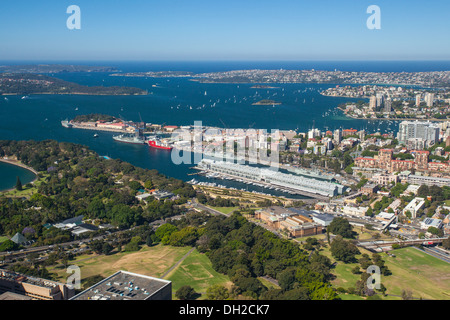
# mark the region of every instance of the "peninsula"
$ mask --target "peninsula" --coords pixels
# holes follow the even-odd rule
[[[0,73],[0,95],[17,95],[40,94],[67,94],[90,95],[147,95],[149,91],[138,88],[117,86],[106,87],[100,86],[86,86],[41,74],[27,73]]]
[[[88,72],[117,72],[117,68],[102,66],[94,66],[76,65],[54,64],[35,64],[31,65],[0,65],[0,73],[44,73],[48,74],[61,73]]]

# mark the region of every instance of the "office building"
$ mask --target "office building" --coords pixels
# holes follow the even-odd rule
[[[10,293],[10,297],[17,295],[29,297],[34,300],[68,300],[73,297],[75,292],[72,286],[57,282],[30,276],[3,269],[0,269],[0,294],[6,293]]]
[[[261,209],[255,212],[255,218],[259,219],[272,228],[285,232],[292,237],[299,237],[310,236],[320,234],[323,232],[323,225],[315,222],[313,218],[314,212],[292,208],[287,208],[275,206],[267,208]]]
[[[415,197],[403,210],[402,212],[405,216],[407,212],[410,212],[411,216],[411,218],[415,219],[417,216],[418,211],[423,208],[425,204],[425,198]]]
[[[125,271],[119,271],[103,280],[84,291],[73,297],[69,300],[172,300],[172,283],[169,281],[152,277]]]

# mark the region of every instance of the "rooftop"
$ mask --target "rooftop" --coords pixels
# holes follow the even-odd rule
[[[49,289],[52,289],[62,284],[54,281],[29,276],[11,271],[3,269],[0,269],[0,280],[9,281],[20,283],[24,283],[41,287]]]
[[[119,271],[70,299],[73,300],[146,300],[163,288],[172,283],[169,281],[124,271]]]

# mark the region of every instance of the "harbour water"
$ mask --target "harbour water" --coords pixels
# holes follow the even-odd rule
[[[17,177],[19,177],[23,186],[28,183],[32,182],[36,178],[35,174],[28,170],[8,163],[0,162],[0,191],[8,190],[15,187],[17,181]]]
[[[193,164],[174,165],[172,161],[170,151],[153,149],[143,145],[134,145],[117,142],[112,139],[114,133],[98,132],[99,137],[93,138],[94,132],[90,130],[69,129],[61,126],[61,121],[83,114],[96,113],[108,114],[128,120],[139,121],[141,116],[144,122],[169,125],[193,125],[195,121],[202,121],[204,126],[215,126],[227,128],[253,128],[307,131],[314,126],[323,130],[333,130],[339,128],[365,129],[370,132],[397,132],[399,122],[357,120],[346,117],[335,107],[350,99],[321,96],[320,91],[335,85],[301,84],[277,84],[275,89],[256,89],[250,84],[204,84],[185,78],[149,78],[113,77],[105,73],[68,73],[53,75],[59,78],[91,86],[96,85],[111,86],[115,85],[139,87],[150,91],[148,96],[93,96],[71,95],[31,95],[26,99],[16,96],[0,97],[0,139],[23,140],[39,140],[52,139],[77,143],[88,146],[101,155],[118,158],[144,168],[155,169],[166,175],[187,181],[193,179],[189,174],[194,173]],[[107,63],[125,72],[174,70],[181,71],[204,72],[257,68],[266,69],[277,67],[307,69],[309,65],[255,63],[167,63]],[[398,71],[399,64],[388,64],[383,65],[371,64],[377,71]],[[252,103],[264,99],[280,101],[282,105],[270,106],[254,106]],[[343,63],[342,67],[358,69],[356,65]],[[449,62],[444,67],[437,65],[432,69],[449,68]],[[340,66],[329,62],[328,68],[334,66],[331,71]],[[246,188],[245,185],[235,185],[239,188]],[[415,64],[408,67],[419,69]],[[4,173],[0,172],[2,179]]]

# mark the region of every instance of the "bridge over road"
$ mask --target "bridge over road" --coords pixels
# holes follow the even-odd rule
[[[357,246],[365,247],[366,249],[378,251],[384,251],[384,249],[389,250],[393,244],[397,244],[403,247],[405,246],[418,245],[422,245],[426,246],[435,244],[442,243],[442,241],[447,239],[448,237],[442,238],[422,239],[406,240],[395,239],[391,241],[384,241],[380,240],[374,241],[364,241],[366,242],[361,241],[356,243]]]

